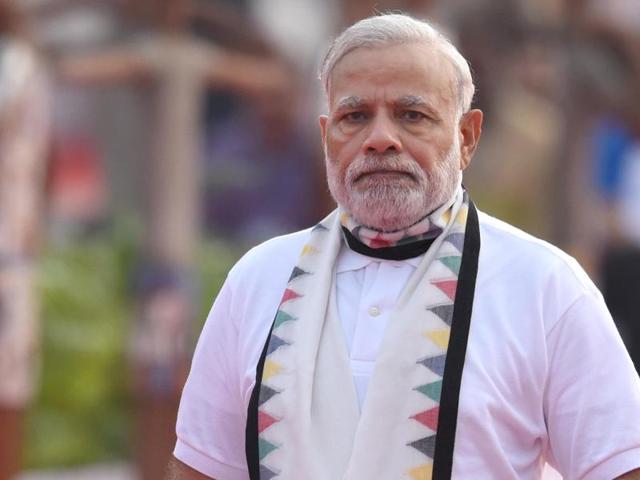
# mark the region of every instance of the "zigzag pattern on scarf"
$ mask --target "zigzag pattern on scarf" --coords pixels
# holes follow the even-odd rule
[[[425,429],[425,436],[407,443],[408,446],[417,450],[425,457],[425,462],[408,470],[407,474],[414,480],[430,480],[432,475],[442,384],[453,315],[455,298],[462,256],[462,244],[468,211],[468,207],[464,205],[459,211],[454,224],[443,241],[454,247],[456,254],[447,254],[436,259],[449,270],[450,277],[430,281],[430,285],[446,295],[447,302],[427,305],[424,308],[432,314],[430,323],[423,334],[426,339],[434,344],[440,350],[438,354],[419,359],[417,363],[422,365],[430,371],[436,378],[431,382],[416,386],[414,390],[420,393],[429,399],[432,405],[429,409],[418,412],[409,418],[420,423]],[[425,298],[432,298],[435,296],[427,294]]]
[[[415,305],[417,315],[415,319],[420,328],[411,337],[421,353],[420,358],[415,358],[416,376],[410,378],[421,381],[408,386],[408,391],[396,393],[405,397],[416,396],[409,406],[414,411],[405,421],[418,427],[403,428],[403,432],[419,432],[415,435],[403,433],[395,449],[409,449],[413,453],[401,456],[406,459],[399,464],[408,480],[431,480],[432,476],[442,388],[464,242],[468,208],[468,197],[465,191],[458,199],[456,218],[451,220],[451,208],[438,212],[437,218],[424,219],[431,232],[418,233],[414,230],[400,234],[397,245],[409,238],[418,239],[436,233],[446,232],[420,284],[422,292],[413,292],[416,301],[425,300],[424,308],[419,303]],[[296,349],[296,332],[307,331],[308,326],[297,323],[307,317],[299,302],[315,293],[314,274],[322,278],[319,256],[332,257],[331,249],[324,250],[326,235],[335,231],[324,221],[313,228],[307,244],[303,246],[297,265],[293,269],[274,318],[272,331],[268,342],[258,398],[258,449],[260,480],[290,477],[282,452],[288,451],[285,444],[289,439],[278,424],[289,418],[286,413],[293,400],[284,401],[283,392],[289,392],[290,382],[297,366],[291,351]]]

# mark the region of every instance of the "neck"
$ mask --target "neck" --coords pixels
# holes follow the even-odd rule
[[[463,191],[460,187],[451,199],[409,227],[391,232],[385,232],[359,224],[344,209],[341,214],[341,221],[347,244],[354,250],[369,256],[392,259],[404,259],[416,256],[425,252],[434,239],[438,237],[449,222],[451,217],[451,211],[455,202],[463,196]]]

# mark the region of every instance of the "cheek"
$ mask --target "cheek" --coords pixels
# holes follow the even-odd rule
[[[360,151],[361,142],[357,135],[349,135],[341,131],[337,126],[329,129],[327,137],[327,156],[332,163],[339,165],[340,170],[345,170],[348,166],[357,156]]]
[[[412,157],[424,170],[429,171],[433,169],[441,161],[447,156],[452,145],[444,138],[435,137],[426,139],[413,139],[416,141],[409,141],[405,142],[405,152]]]
[[[410,142],[405,144],[405,154],[418,164],[423,170],[431,170],[436,158],[438,158],[438,151],[432,144],[423,142]]]

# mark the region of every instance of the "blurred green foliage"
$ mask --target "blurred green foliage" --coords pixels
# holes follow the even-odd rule
[[[40,392],[28,414],[27,423],[26,468],[51,468],[122,459],[130,456],[131,442],[130,428],[133,402],[128,375],[129,327],[134,319],[132,277],[136,256],[134,236],[121,234],[106,238],[100,238],[48,247],[40,260],[40,289],[42,328],[42,363]],[[228,270],[241,253],[222,242],[210,241],[202,245],[196,260],[199,291],[198,318],[194,330],[199,330]]]

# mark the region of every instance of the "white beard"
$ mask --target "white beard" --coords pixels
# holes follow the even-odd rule
[[[436,160],[430,173],[424,170],[412,159],[407,159],[400,153],[374,154],[359,158],[349,165],[345,174],[345,179],[341,179],[334,162],[327,157],[326,164],[329,189],[336,202],[348,211],[356,222],[366,227],[385,232],[391,232],[407,228],[416,223],[443,204],[454,194],[460,180],[460,147],[459,138],[456,134],[453,144],[443,159]],[[361,177],[366,173],[381,169],[402,172],[397,175],[385,177]]]

